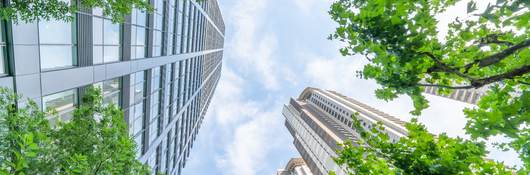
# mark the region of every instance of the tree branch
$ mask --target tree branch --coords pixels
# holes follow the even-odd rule
[[[514,44],[511,42],[507,41],[503,41],[498,39],[500,35],[505,35],[503,34],[490,34],[486,36],[480,39],[478,39],[480,40],[474,43],[478,44],[478,45],[479,48],[490,44],[501,44],[509,46],[511,46]]]
[[[481,68],[489,66],[495,64],[499,62],[505,58],[513,54],[519,50],[530,46],[530,39],[529,39],[522,42],[508,48],[500,52],[486,57],[482,59],[476,60],[464,66],[463,68],[465,68],[466,72],[474,65],[477,64]]]
[[[452,68],[447,65],[444,63],[434,55],[432,53],[428,52],[419,52],[419,53],[427,56],[437,63],[438,65],[433,67],[426,71],[431,72],[433,72],[439,70],[450,73],[454,73],[462,77],[467,78],[471,80],[473,80],[476,78],[470,77],[470,76],[460,72],[460,71],[455,68]]]
[[[515,77],[523,75],[530,72],[530,65],[526,65],[519,68],[515,69],[512,70],[512,71],[497,75],[492,76],[490,77],[479,79],[480,80],[471,81],[472,86],[476,87],[480,87],[485,85],[488,84],[506,79],[511,79]]]
[[[467,89],[476,88],[471,85],[461,86],[451,86],[447,85],[431,84],[423,84],[419,83],[416,85],[420,86],[429,87],[438,87],[450,89]]]
[[[522,81],[516,81],[518,82],[525,85],[529,85],[530,87],[530,83],[529,83]]]
[[[502,74],[491,76],[492,77],[483,78],[476,80],[471,80],[471,85],[459,86],[440,85],[438,84],[420,84],[422,83],[417,84],[418,86],[431,87],[437,87],[451,89],[464,89],[479,88],[489,84],[504,80],[505,79],[512,79],[515,77],[530,73],[530,65],[525,65],[527,66],[524,66]],[[519,83],[527,85],[530,85],[529,83],[518,81]]]
[[[112,157],[110,154],[109,157],[106,158],[102,161],[98,162],[98,163],[95,170],[94,171],[94,175],[100,174],[99,173],[101,165]]]

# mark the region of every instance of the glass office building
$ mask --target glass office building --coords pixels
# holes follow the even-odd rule
[[[153,172],[161,172],[169,174],[179,174],[185,164],[220,76],[224,42],[224,23],[216,0],[195,1],[185,0],[149,0],[156,11],[150,14],[135,9],[122,24],[115,24],[99,9],[83,9],[76,14],[74,20],[68,22],[58,21],[41,21],[28,24],[13,24],[9,22],[0,22],[0,86],[13,89],[18,93],[37,102],[43,109],[52,108],[57,110],[62,120],[69,120],[73,110],[83,96],[86,87],[93,85],[102,88],[105,104],[114,103],[120,105],[124,110],[129,132],[138,145],[137,158],[152,167]],[[58,119],[50,117],[51,122]]]

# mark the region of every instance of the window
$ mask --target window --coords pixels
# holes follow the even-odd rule
[[[167,55],[171,55],[175,54],[175,41],[176,27],[175,29],[176,21],[176,11],[177,7],[176,6],[175,1],[167,1],[169,2],[168,13],[168,17],[167,15],[168,20],[167,27],[168,38],[167,47]]]
[[[115,79],[104,81],[105,82],[96,83],[95,86],[101,88],[103,96],[103,103],[106,105],[112,103],[117,105],[120,106],[121,98],[121,78],[115,78]]]
[[[161,100],[162,91],[161,93],[162,85],[161,81],[162,69],[159,67],[157,67],[152,69],[151,84],[152,88],[151,95],[151,107],[150,120],[149,118],[150,124],[149,128],[150,132],[149,137],[149,142],[151,143],[160,133],[161,129],[160,124],[161,104]]]
[[[138,157],[145,151],[145,147],[144,142],[146,136],[145,131],[146,127],[145,120],[145,101],[144,103],[145,95],[145,73],[142,71],[130,75],[130,82],[131,96],[133,100],[129,108],[130,116],[132,116],[132,124],[130,128],[131,134],[134,138],[137,145],[137,149]]]
[[[146,51],[147,47],[146,36],[147,31],[146,27],[147,23],[147,14],[144,12],[137,9],[134,9],[131,15],[131,59],[136,59],[145,58],[146,56]]]
[[[182,24],[178,24],[182,27],[181,31],[181,35],[180,40],[181,38],[180,44],[181,42],[180,49],[180,53],[185,53],[187,52],[186,47],[187,49],[187,44],[189,28],[188,29],[189,17],[189,11],[190,6],[189,3],[191,3],[187,0],[185,0],[179,2],[179,6],[178,5],[179,11],[179,13],[182,12]],[[180,3],[180,2],[184,2],[182,3]]]
[[[120,49],[121,45],[120,40],[121,32],[121,28],[119,24],[115,24],[109,19],[104,17],[101,9],[96,7],[93,11],[93,45],[93,63],[97,64],[120,61]]]
[[[67,22],[55,20],[51,20],[49,21],[42,21],[38,23],[39,32],[40,54],[40,62],[42,70],[61,68],[75,66],[77,58],[76,53],[75,20],[71,22]]]
[[[54,123],[58,120],[68,121],[72,118],[74,109],[77,105],[78,99],[77,89],[72,89],[43,97],[43,109],[48,110],[54,110],[57,112],[57,116],[52,116],[52,119],[51,117],[49,122]],[[55,117],[59,117],[60,118],[55,118]]]
[[[164,68],[162,72],[164,72],[163,79],[162,81],[164,85],[163,86],[164,89],[162,90],[163,94],[162,95],[165,106],[163,114],[164,118],[165,117],[162,124],[167,125],[173,117],[170,115],[171,107],[170,108],[171,100],[173,95],[172,88],[172,77],[173,73],[172,64],[167,64],[162,68]]]
[[[5,24],[3,20],[1,21],[0,22],[0,75],[5,74],[7,74],[7,63],[6,65],[7,57],[7,50],[6,35]]]
[[[166,4],[164,0],[155,0],[154,4],[155,8],[155,12],[153,13],[154,17],[154,23],[153,30],[154,34],[153,43],[153,56],[160,56],[162,55],[162,51],[163,39],[162,41],[163,35],[163,23],[165,8],[164,8]]]
[[[182,53],[181,49],[182,39],[183,19],[184,19],[183,10],[184,2],[185,1],[181,0],[177,2],[177,7],[176,5],[177,11],[176,17],[177,19],[177,26],[175,30],[176,32],[176,38],[175,42],[176,50],[176,54]]]

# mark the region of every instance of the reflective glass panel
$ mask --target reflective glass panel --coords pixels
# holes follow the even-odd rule
[[[119,24],[115,24],[110,20],[104,20],[104,41],[105,45],[119,45],[120,43],[120,26]]]
[[[118,46],[105,46],[104,49],[104,58],[105,62],[115,62],[120,60],[120,47]]]
[[[47,69],[72,66],[74,65],[73,58],[72,50],[72,46],[50,45],[41,45],[40,47],[41,69]]]
[[[43,97],[43,109],[48,110],[53,110],[57,111],[57,115],[63,120],[67,121],[67,120],[71,119],[74,110],[76,105],[77,105],[77,91],[78,90],[75,89],[66,91],[54,94]],[[55,119],[52,119],[52,123],[53,121]]]
[[[72,44],[72,24],[69,22],[50,20],[52,21],[43,21],[39,22],[39,42],[42,44]]]

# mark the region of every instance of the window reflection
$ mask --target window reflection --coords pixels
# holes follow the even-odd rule
[[[157,8],[155,8],[155,12],[153,13],[154,17],[154,28],[153,26],[154,31],[153,52],[153,56],[161,56],[162,54],[162,48],[163,42],[162,38],[163,32],[163,25],[165,6],[166,5],[165,1],[161,0],[155,0],[155,4],[153,5]]]
[[[41,69],[51,69],[55,68],[73,66],[74,64],[73,58],[74,56],[72,52],[74,48],[72,47],[74,46],[56,45],[41,45],[40,47]]]
[[[132,116],[132,124],[130,130],[131,135],[133,136],[138,146],[137,155],[138,157],[142,155],[143,151],[145,151],[145,146],[143,141],[146,135],[145,131],[146,125],[144,122],[145,120],[145,89],[145,72],[141,71],[130,75],[130,80],[131,98],[135,100],[133,100],[129,107],[130,116]]]
[[[71,89],[73,90],[69,90],[62,92],[50,95],[43,97],[43,109],[48,110],[54,110],[57,112],[57,116],[52,116],[52,118],[50,118],[50,122],[53,124],[57,122],[57,120],[60,120],[67,121],[71,119],[73,115],[74,110],[78,100],[77,89]]]
[[[121,98],[121,78],[116,78],[114,79],[105,81],[103,82],[97,83],[94,85],[102,90],[103,100],[103,104],[107,105],[112,103],[117,105],[120,106]]]
[[[5,23],[2,21],[0,21],[0,75],[8,73],[7,72],[6,68],[7,66],[6,61],[7,56],[6,51],[7,45],[5,37],[6,36],[6,32],[4,27]]]
[[[93,63],[97,64],[121,61],[120,60],[120,45],[121,47],[120,39],[120,35],[121,29],[120,24],[115,24],[109,19],[104,17],[101,11],[98,7],[93,10],[93,41],[94,45],[93,54]]]
[[[72,31],[76,29],[72,23],[73,22],[68,22],[53,20],[48,21],[43,21],[39,22],[39,32],[40,54],[41,69],[49,69],[65,67],[74,66],[76,63],[76,55],[74,54],[75,48],[75,32]]]
[[[131,59],[136,59],[145,58],[146,56],[146,48],[147,50],[146,38],[147,28],[146,30],[147,22],[147,14],[144,12],[137,9],[134,9],[132,14],[131,15]]]

